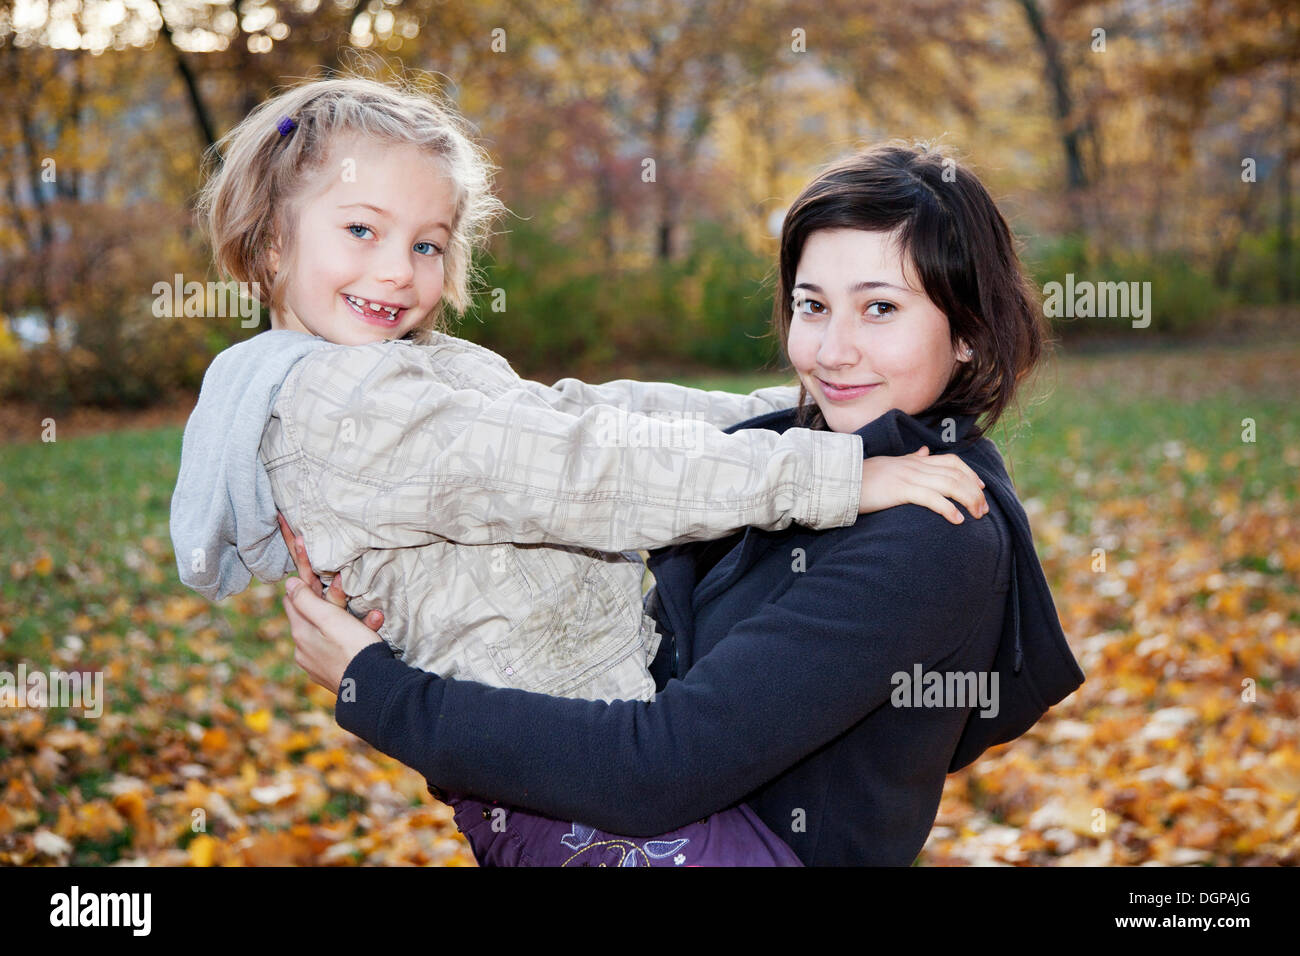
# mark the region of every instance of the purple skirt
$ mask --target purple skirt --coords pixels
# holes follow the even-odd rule
[[[580,824],[561,821],[527,811],[454,795],[434,794],[454,808],[455,822],[470,844],[480,866],[803,866],[796,854],[744,804],[712,815],[706,819],[654,837],[642,838],[615,835]]]

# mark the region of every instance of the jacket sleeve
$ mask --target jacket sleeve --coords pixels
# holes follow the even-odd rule
[[[645,382],[625,379],[594,385],[572,378],[563,378],[550,387],[534,381],[521,380],[521,386],[544,400],[558,411],[579,415],[594,405],[606,405],[642,415],[668,420],[699,420],[721,429],[776,410],[795,408],[799,389],[793,386],[775,386],[760,388],[745,395],[719,390],[697,389],[664,382]]]
[[[873,526],[808,566],[779,597],[733,625],[728,634],[681,679],[672,679],[651,702],[569,700],[438,677],[397,662],[385,646],[375,645],[357,654],[344,675],[354,681],[355,699],[335,704],[338,723],[442,787],[636,837],[665,832],[736,803],[888,702],[897,672],[912,673],[915,664],[930,670],[960,651],[1003,592],[994,589],[1001,545],[992,525],[971,520],[958,527],[917,506],[904,506],[862,518]]]
[[[440,537],[467,544],[538,543],[622,551],[721,537],[746,525],[779,530],[794,522],[820,530],[854,523],[860,499],[863,448],[861,436],[793,428],[783,434],[760,428],[729,435],[701,421],[660,422],[606,405],[594,405],[577,415],[561,412],[527,388],[509,388],[491,393],[453,387],[428,372],[417,349],[376,352],[364,363],[344,349],[318,353],[301,362],[285,381],[274,412],[303,459],[303,477],[295,490],[313,527],[297,529],[312,541],[332,540],[333,567],[361,548],[418,546]]]

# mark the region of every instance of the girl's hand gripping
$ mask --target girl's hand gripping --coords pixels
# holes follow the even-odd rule
[[[961,524],[965,520],[953,501],[961,503],[976,519],[988,513],[988,506],[983,492],[984,484],[970,467],[957,455],[947,454],[930,458],[927,446],[907,455],[864,458],[859,514],[865,514],[907,503],[917,504],[935,511],[954,524]]]

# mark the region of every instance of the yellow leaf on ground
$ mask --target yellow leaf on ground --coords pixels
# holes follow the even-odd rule
[[[211,867],[214,863],[216,844],[216,840],[206,834],[200,834],[187,846],[191,865],[197,867]]]

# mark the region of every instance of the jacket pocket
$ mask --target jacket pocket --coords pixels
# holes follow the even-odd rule
[[[465,545],[441,540],[417,548],[393,549],[391,553],[403,556],[404,593],[411,616],[401,656],[406,663],[448,677],[469,679],[500,686],[504,683],[486,648],[526,625],[533,617],[535,598],[530,582],[512,545]]]
[[[620,698],[644,699],[654,692],[645,659],[646,629],[643,622],[639,587],[644,566],[620,556],[582,549],[539,546],[517,546],[515,557],[532,598],[532,613],[502,638],[485,641],[500,684],[560,696],[613,699]]]

